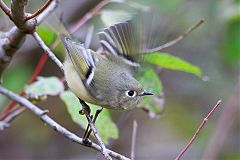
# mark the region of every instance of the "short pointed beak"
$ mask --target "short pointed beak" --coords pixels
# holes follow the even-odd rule
[[[154,95],[152,93],[145,90],[143,90],[145,91],[138,96],[152,95]]]

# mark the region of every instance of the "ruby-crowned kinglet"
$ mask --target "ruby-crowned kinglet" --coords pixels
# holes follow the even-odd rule
[[[142,100],[143,96],[152,94],[144,90],[143,86],[133,77],[134,68],[139,66],[138,62],[142,60],[141,48],[139,44],[139,40],[134,36],[130,23],[120,23],[110,27],[99,33],[100,43],[103,49],[103,54],[98,54],[90,49],[86,49],[83,44],[73,41],[69,38],[65,37],[63,39],[64,44],[68,53],[65,58],[64,67],[65,78],[70,89],[81,99],[87,102],[111,109],[131,109],[137,106],[138,103]]]

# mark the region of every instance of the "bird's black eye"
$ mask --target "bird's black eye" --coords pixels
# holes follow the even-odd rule
[[[134,91],[130,90],[132,91],[128,91],[128,95],[131,96],[135,95],[134,94]]]
[[[136,96],[136,92],[132,90],[129,90],[125,92],[128,97],[135,97]]]

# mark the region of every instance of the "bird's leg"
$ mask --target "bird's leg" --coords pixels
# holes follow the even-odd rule
[[[111,157],[109,156],[109,152],[106,147],[98,133],[97,129],[96,128],[90,115],[90,109],[89,107],[83,100],[79,99],[80,102],[82,106],[82,111],[81,109],[80,114],[85,114],[86,117],[88,121],[90,127],[94,135],[98,142],[98,143],[101,148],[101,152],[105,157],[106,159],[111,160]],[[86,143],[86,145],[91,145],[91,143],[88,139]],[[97,116],[99,114],[101,110],[97,112]],[[97,119],[95,118],[94,118],[95,120]],[[84,140],[83,141],[84,143]]]
[[[90,112],[91,112],[90,108],[83,100],[79,99],[80,102],[82,106],[82,110],[81,110],[78,112],[82,115],[86,115],[86,117],[90,117],[91,120],[92,118],[94,117],[90,116]],[[91,142],[88,138],[87,136],[89,131],[90,126],[89,123],[89,121],[83,137],[83,142],[87,144],[90,144]]]
[[[82,110],[79,111],[79,113],[83,115],[83,114],[87,115],[85,114],[90,115],[91,110],[90,109],[90,108],[83,100],[79,99],[80,102],[82,106]]]
[[[88,142],[89,140],[88,141],[89,135],[87,134],[91,131],[89,123],[88,123],[87,127],[84,133],[83,140],[84,142]],[[91,116],[90,116],[92,120],[93,118],[92,114]],[[89,131],[89,129],[90,129],[90,130]]]
[[[96,110],[96,112],[93,119],[93,120],[94,125],[98,116],[101,112],[103,109],[104,108],[100,108],[102,109]],[[91,129],[90,129],[87,134],[86,137],[86,139],[88,139],[92,131]],[[89,129],[89,125],[88,123],[88,127]]]
[[[92,122],[94,125],[98,116],[101,112],[104,109],[102,108],[96,111],[95,116],[94,114],[94,119],[92,114],[91,116],[90,113],[91,112],[90,108],[85,102],[80,99],[79,100],[82,106],[82,110],[79,111],[79,113],[83,115],[84,113],[88,118],[90,115],[90,119],[93,120]],[[89,138],[90,134],[91,134],[92,130],[90,127],[90,123],[89,125],[90,122],[89,122],[84,134],[83,139],[84,142],[87,143],[91,143],[88,138]]]

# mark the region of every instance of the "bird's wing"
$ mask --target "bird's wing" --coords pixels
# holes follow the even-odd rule
[[[83,44],[81,44],[70,39],[70,38],[69,38],[66,37],[62,38],[67,51],[69,57],[81,79],[85,85],[90,85],[91,81],[92,82],[94,75],[94,71],[96,67],[97,58],[96,57],[90,49],[86,49]]]
[[[125,61],[124,62],[131,66],[135,67],[139,66],[139,62],[141,59],[141,46],[139,42],[140,40],[136,35],[136,31],[134,30],[133,25],[129,22],[125,22],[123,23],[119,23],[109,27],[109,28],[104,29],[104,31],[99,33],[100,43],[104,50],[108,55],[113,55],[121,58]]]

